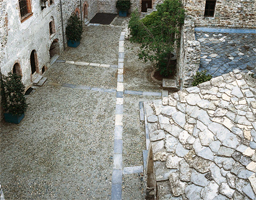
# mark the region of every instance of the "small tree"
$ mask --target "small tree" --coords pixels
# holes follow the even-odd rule
[[[116,3],[116,8],[121,11],[128,11],[130,9],[131,5],[131,4],[130,0],[118,0]]]
[[[66,29],[66,35],[68,40],[76,41],[80,41],[82,37],[83,28],[82,27],[82,22],[76,14],[72,14],[68,20],[67,26]]]
[[[152,13],[140,21],[138,13],[133,13],[131,19],[129,23],[129,27],[131,31],[131,41],[141,43],[141,50],[139,54],[139,58],[144,60],[145,62],[149,60],[152,62],[156,62],[156,64],[162,76],[168,76],[171,72],[175,66],[172,66],[172,60],[174,48],[175,44],[179,45],[180,35],[180,28],[184,21],[185,15],[185,11],[182,7],[180,0],[165,0],[163,4],[157,5],[157,11]]]
[[[1,103],[3,107],[3,109],[5,113],[9,113],[15,115],[20,115],[25,113],[27,106],[26,99],[24,95],[24,91],[25,87],[21,81],[21,76],[14,73],[10,73],[6,76],[2,75],[1,82],[1,95],[2,99]]]

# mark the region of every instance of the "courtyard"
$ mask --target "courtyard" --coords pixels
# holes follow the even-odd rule
[[[24,120],[18,125],[9,124],[2,121],[0,125],[1,151],[1,172],[0,181],[6,199],[110,199],[112,183],[115,121],[116,110],[118,50],[119,39],[123,26],[87,26],[84,31],[83,38],[79,47],[75,49],[67,48],[59,58],[44,74],[48,79],[44,86],[35,89],[27,98],[29,105]],[[123,82],[124,83],[123,124],[122,169],[129,167],[143,167],[142,151],[145,150],[145,140],[144,125],[139,118],[139,102],[148,100],[161,98],[161,87],[150,80],[151,65],[138,60],[136,51],[139,47],[125,40],[125,52]],[[122,199],[143,199],[145,190],[142,173],[123,174],[122,185]],[[102,64],[103,68],[96,63]]]

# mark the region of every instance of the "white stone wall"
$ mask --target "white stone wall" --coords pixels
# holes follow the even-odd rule
[[[191,15],[191,16],[195,17],[195,26],[207,26],[230,27],[239,27],[256,28],[256,0],[217,0],[216,2],[215,13],[214,17],[204,17],[205,6],[206,0],[182,0],[184,7],[186,10],[187,15]]]
[[[18,1],[14,0],[8,0],[7,4],[8,22],[8,31],[7,42],[5,50],[5,55],[3,59],[3,63],[1,66],[1,72],[6,75],[8,72],[12,71],[13,65],[17,62],[20,64],[23,76],[22,80],[27,89],[31,84],[31,74],[30,59],[30,55],[33,50],[36,50],[37,53],[39,70],[41,71],[42,67],[47,64],[50,60],[49,50],[52,42],[55,38],[59,40],[60,47],[61,51],[63,48],[60,16],[59,7],[59,2],[54,0],[54,4],[46,7],[45,9],[41,10],[41,6],[38,1],[31,1],[33,5],[31,5],[33,14],[31,17],[22,22],[21,22],[19,9]],[[49,24],[51,20],[51,17],[54,17],[55,25],[56,33],[50,37],[49,30]]]
[[[200,57],[201,51],[200,46],[200,42],[196,41],[195,37],[194,28],[194,23],[192,19],[187,18],[185,20],[181,30],[181,39],[179,51],[179,55],[177,59],[177,73],[180,80],[181,87],[187,87],[191,86],[193,79],[193,77],[196,73],[199,68],[200,64]]]
[[[7,40],[7,25],[8,25],[6,9],[6,1],[4,0],[0,0],[0,9],[1,7],[0,16],[0,76],[1,74],[1,67],[3,64],[3,60],[5,56],[5,48]],[[3,114],[1,106],[1,94],[0,96],[0,122],[3,117]]]

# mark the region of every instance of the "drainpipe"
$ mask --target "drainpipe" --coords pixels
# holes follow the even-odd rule
[[[65,40],[64,31],[63,18],[62,5],[62,0],[60,0],[60,5],[61,17],[62,31],[63,43],[64,51],[66,49],[65,44]]]

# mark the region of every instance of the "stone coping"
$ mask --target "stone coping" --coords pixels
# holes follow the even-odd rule
[[[195,32],[210,32],[225,33],[256,33],[256,29],[241,29],[239,28],[235,29],[229,28],[231,29],[227,28],[217,28],[201,27],[196,27],[195,30]]]

